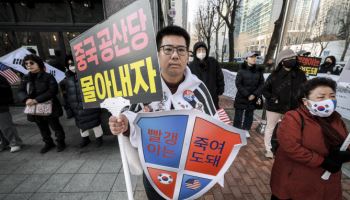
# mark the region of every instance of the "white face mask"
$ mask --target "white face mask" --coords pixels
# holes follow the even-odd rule
[[[196,54],[197,58],[200,58],[198,59],[202,60],[206,57],[206,53],[202,52]]]
[[[326,99],[328,100],[316,101],[306,100],[311,104],[307,106],[307,107],[310,113],[313,115],[321,117],[329,117],[335,110],[337,101],[336,100]]]
[[[70,65],[69,68],[69,70],[75,73],[76,71],[76,67],[74,65]]]

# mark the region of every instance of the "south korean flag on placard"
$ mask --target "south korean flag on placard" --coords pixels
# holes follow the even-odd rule
[[[141,135],[139,142],[139,155],[144,172],[149,181],[153,187],[160,195],[166,199],[195,199],[201,196],[214,186],[232,164],[241,146],[246,145],[246,140],[244,131],[237,129],[195,109],[193,110],[181,110],[143,113],[139,113],[134,123],[136,128],[137,133]]]
[[[173,181],[173,177],[172,179],[171,175],[164,173],[162,173],[158,175],[158,181],[163,184],[171,184]]]

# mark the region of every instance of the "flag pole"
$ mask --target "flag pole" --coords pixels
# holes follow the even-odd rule
[[[128,198],[129,200],[133,200],[133,195],[130,173],[128,164],[126,159],[126,155],[125,152],[123,138],[124,140],[122,133],[120,134],[118,134],[118,140],[120,152],[121,155],[123,168],[125,181],[126,185],[127,192]]]
[[[133,200],[133,194],[131,181],[130,172],[128,164],[124,147],[124,143],[123,140],[128,138],[124,138],[124,137],[122,133],[118,134],[118,140],[119,148],[122,160],[122,163],[124,174],[128,198],[128,200]],[[130,106],[130,101],[121,97],[118,97],[114,98],[109,98],[104,100],[100,105],[101,108],[104,108],[108,110],[112,115],[113,116],[118,117],[120,114],[122,109],[127,106]]]

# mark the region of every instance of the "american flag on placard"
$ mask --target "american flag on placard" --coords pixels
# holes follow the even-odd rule
[[[226,112],[223,108],[221,108],[217,110],[218,115],[220,120],[225,123],[228,124],[230,124],[231,126],[232,122]]]
[[[0,64],[0,75],[1,75],[6,78],[9,83],[12,84],[13,84],[20,81],[20,79],[17,75],[17,74],[13,72],[10,68],[5,65],[1,63]]]
[[[186,188],[194,190],[200,188],[201,186],[201,184],[199,180],[195,179],[191,179],[193,178],[189,179],[185,182],[185,184]]]

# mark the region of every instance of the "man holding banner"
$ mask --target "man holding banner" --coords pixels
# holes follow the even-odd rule
[[[113,134],[123,133],[124,136],[130,137],[131,144],[135,147],[139,147],[137,142],[140,136],[136,134],[133,122],[136,116],[136,113],[142,110],[147,111],[177,110],[186,109],[197,109],[211,116],[217,116],[214,104],[208,91],[204,84],[195,76],[191,72],[187,66],[189,55],[188,49],[190,41],[190,37],[187,31],[177,26],[168,26],[158,32],[156,39],[157,43],[158,56],[160,63],[163,92],[163,100],[146,104],[135,104],[130,107],[129,110],[124,112],[117,117],[112,116],[109,121],[110,128]],[[144,184],[148,198],[153,200],[158,199],[163,199],[153,188],[145,176],[143,177]]]
[[[190,37],[186,30],[177,26],[166,27],[160,31],[155,39],[150,5],[148,0],[140,0],[130,5],[111,16],[105,21],[88,30],[70,42],[77,69],[77,75],[80,83],[84,109],[89,108],[106,108],[115,116],[110,118],[109,123],[112,133],[118,136],[118,140],[123,167],[128,199],[133,200],[133,195],[129,171],[134,174],[144,174],[144,183],[149,199],[193,199],[201,196],[217,183],[223,183],[223,177],[237,155],[239,150],[246,142],[243,131],[235,128],[217,120],[218,115],[209,92],[204,83],[191,73],[188,67]]]

